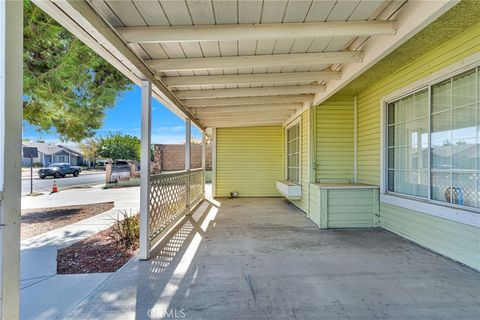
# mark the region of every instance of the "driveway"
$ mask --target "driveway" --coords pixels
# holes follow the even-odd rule
[[[185,218],[168,239],[161,243],[150,261],[132,260],[110,278],[70,315],[69,319],[148,319],[148,315],[155,319],[177,316],[188,319],[393,319],[479,319],[480,309],[478,294],[480,290],[480,274],[420,247],[389,232],[377,229],[349,230],[320,230],[299,211],[281,199],[221,199],[219,208],[204,203],[196,213]]]
[[[56,179],[48,178],[42,179],[35,177],[33,181],[33,192],[50,192],[52,189],[54,179],[55,180],[58,188],[61,190],[67,188],[82,186],[89,186],[101,184],[105,183],[105,172],[98,173],[80,173],[79,177],[68,176],[64,178]],[[22,179],[22,194],[24,195],[30,192],[30,179]]]

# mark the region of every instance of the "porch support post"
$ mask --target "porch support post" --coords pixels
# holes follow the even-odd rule
[[[152,93],[151,82],[147,80],[143,80],[141,84],[142,107],[141,116],[141,168],[140,175],[141,179],[140,186],[140,247],[139,258],[143,260],[150,259],[149,221],[150,217],[150,170],[151,148],[151,105]]]
[[[191,183],[190,179],[191,159],[191,120],[187,117],[185,124],[185,169],[187,172],[187,189],[186,196],[188,212],[190,211],[190,189]]]
[[[23,61],[23,1],[8,1],[0,0],[0,319],[19,319],[19,313],[20,228],[21,184],[21,137],[23,93],[22,79]]]
[[[202,159],[203,177],[203,197],[205,197],[205,189],[206,171],[206,135],[204,131],[202,131]]]

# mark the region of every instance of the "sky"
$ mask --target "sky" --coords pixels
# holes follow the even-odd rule
[[[103,136],[111,132],[118,132],[135,136],[140,137],[141,121],[141,92],[140,87],[135,85],[132,89],[117,97],[116,102],[114,107],[106,111],[103,127],[97,131],[97,135]],[[152,143],[170,144],[183,143],[185,140],[185,121],[170,111],[155,99],[152,99]],[[51,132],[38,132],[35,127],[24,122],[23,129],[23,138],[35,141],[40,140],[56,143],[61,142],[54,130]],[[192,136],[200,139],[201,135],[200,131],[192,124]]]

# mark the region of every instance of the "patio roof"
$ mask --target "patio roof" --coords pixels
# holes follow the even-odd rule
[[[139,85],[142,79],[152,80],[154,96],[182,118],[189,117],[199,128],[235,126],[285,124],[307,108],[325,100],[457,3],[457,1],[236,1],[55,1],[33,0],[39,6]]]

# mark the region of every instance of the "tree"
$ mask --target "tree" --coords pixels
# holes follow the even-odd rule
[[[115,161],[120,159],[125,160],[140,160],[140,139],[136,137],[128,135],[123,135],[120,133],[110,133],[105,137],[100,138],[99,143],[99,155],[105,158],[109,158]]]
[[[113,106],[117,97],[131,86],[131,82],[113,67],[41,10],[29,1],[24,1],[24,96],[23,109],[24,119],[42,131],[50,131],[54,128],[62,140],[80,141],[94,135],[96,130],[102,126],[106,109]]]
[[[95,163],[96,159],[99,155],[100,148],[98,139],[97,139],[93,137],[85,140],[79,144],[80,149],[83,155],[90,165],[91,165],[92,162]]]

